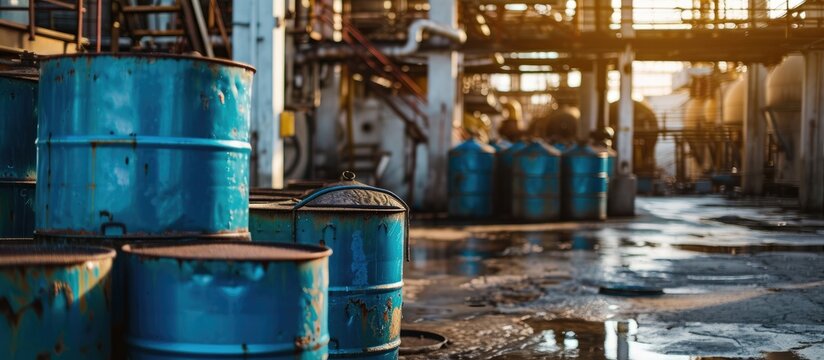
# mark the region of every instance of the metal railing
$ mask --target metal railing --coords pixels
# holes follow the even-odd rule
[[[61,11],[74,11],[76,19],[76,30],[74,34],[76,49],[83,50],[84,15],[88,9],[84,5],[85,0],[76,0],[72,2],[57,0],[29,0],[28,6],[0,6],[0,11],[28,11],[28,23],[26,25],[30,41],[35,41],[37,34],[36,15],[39,10],[48,11],[60,10]],[[96,52],[101,52],[101,42],[102,0],[96,0],[96,17],[95,21],[96,31]],[[42,3],[52,5],[51,7],[38,8],[38,3]]]

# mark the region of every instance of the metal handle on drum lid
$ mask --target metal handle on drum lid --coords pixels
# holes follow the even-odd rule
[[[297,226],[296,222],[297,218],[297,211],[306,205],[311,201],[323,195],[333,192],[345,190],[364,190],[380,192],[390,196],[401,203],[406,213],[404,235],[405,260],[409,262],[411,258],[410,255],[409,232],[410,226],[410,213],[408,205],[399,197],[395,194],[388,190],[383,189],[366,185],[345,185],[335,187],[323,188],[311,194],[293,206],[291,211],[292,215],[292,232],[293,241],[297,242]],[[352,174],[352,179],[354,179],[354,173],[345,170],[342,179],[348,173]]]

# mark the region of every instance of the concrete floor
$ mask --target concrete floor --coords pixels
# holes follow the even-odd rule
[[[469,358],[494,359],[824,359],[824,220],[801,216],[778,200],[729,200],[719,197],[687,197],[679,198],[639,198],[637,218],[594,223],[563,223],[520,225],[434,225],[416,221],[411,232],[412,260],[405,267],[404,328],[436,331],[448,337],[449,343],[442,350],[420,355],[407,355],[405,359]],[[602,293],[629,288],[634,290],[611,296]]]

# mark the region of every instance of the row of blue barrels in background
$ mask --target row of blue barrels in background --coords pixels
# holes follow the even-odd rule
[[[323,247],[286,244],[256,244],[245,242],[179,241],[151,244],[124,245],[117,257],[126,271],[126,291],[130,297],[126,311],[129,319],[127,335],[128,359],[200,359],[211,358],[234,359],[319,359],[325,357],[329,335],[327,326],[328,278],[328,257],[332,251]],[[111,288],[114,277],[115,250],[104,247],[0,242],[0,310],[5,316],[0,325],[0,353],[3,359],[100,359],[123,358],[111,356]]]
[[[254,241],[274,241],[329,246],[333,251],[328,305],[313,304],[317,311],[329,312],[330,343],[306,340],[305,332],[296,332],[291,317],[276,318],[243,311],[267,303],[270,313],[281,313],[270,297],[275,294],[254,290],[250,296],[245,295],[264,274],[267,268],[231,268],[239,278],[220,280],[207,265],[182,266],[186,257],[169,255],[176,260],[159,266],[176,263],[181,272],[173,275],[178,285],[136,294],[135,286],[160,276],[154,269],[126,262],[122,245],[138,242],[161,242],[171,247],[194,238],[212,241],[249,240],[249,139],[252,69],[242,64],[191,57],[150,55],[126,56],[98,54],[48,58],[41,62],[39,87],[31,116],[0,114],[3,126],[16,126],[28,118],[32,129],[38,129],[36,144],[38,150],[36,198],[27,202],[34,220],[34,239],[45,246],[108,246],[119,253],[110,270],[110,296],[105,306],[88,309],[98,317],[111,316],[112,337],[75,330],[100,349],[107,349],[111,340],[113,358],[125,358],[127,349],[133,358],[199,358],[213,356],[239,358],[268,351],[277,359],[279,349],[311,358],[329,351],[333,357],[397,358],[400,331],[402,272],[407,230],[407,206],[393,194],[351,181],[316,191],[290,208],[291,232],[285,233],[257,234]],[[0,349],[17,349],[37,345],[35,333],[23,334],[12,329],[1,333]],[[41,351],[63,359],[107,358],[87,347],[53,347]],[[4,305],[12,285],[0,289],[0,311],[36,317],[38,305]],[[205,311],[226,312],[222,317],[191,316],[188,303],[198,301]],[[289,343],[276,343],[249,335],[249,331],[282,333]],[[20,154],[35,155],[34,138],[12,146]],[[41,274],[31,292],[55,282]],[[203,287],[203,297],[183,293],[186,287]],[[143,311],[148,304],[169,306],[163,312]],[[162,317],[164,329],[148,329],[149,322]],[[31,224],[28,229],[4,236],[31,237]],[[22,353],[2,353],[0,358],[30,358]],[[303,328],[317,328],[307,316],[299,325]],[[307,302],[307,298],[290,297],[282,301]],[[38,300],[49,292],[29,294]],[[281,279],[293,279],[293,275],[282,272]],[[223,337],[228,342],[214,343],[216,337]],[[225,257],[223,267],[235,262]],[[91,303],[72,302],[84,308]],[[316,294],[327,290],[315,287]]]
[[[493,147],[471,139],[450,150],[448,179],[449,215],[458,218],[489,219],[495,217],[527,221],[550,221],[562,219],[579,220],[605,220],[607,215],[607,190],[614,156],[610,150],[585,144],[567,146],[564,152],[540,140],[518,141],[497,153]]]

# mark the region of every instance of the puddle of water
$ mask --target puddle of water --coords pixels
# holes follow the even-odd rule
[[[731,360],[735,358],[709,356],[664,354],[653,350],[652,345],[636,342],[635,337],[638,331],[638,323],[634,320],[627,320],[598,322],[575,319],[557,319],[549,320],[529,319],[525,321],[533,330],[534,335],[523,341],[510,344],[489,354],[489,359],[509,360],[532,359],[538,358],[547,359],[586,359],[633,360]],[[765,353],[762,358],[768,360],[798,360],[802,358],[791,351]]]

